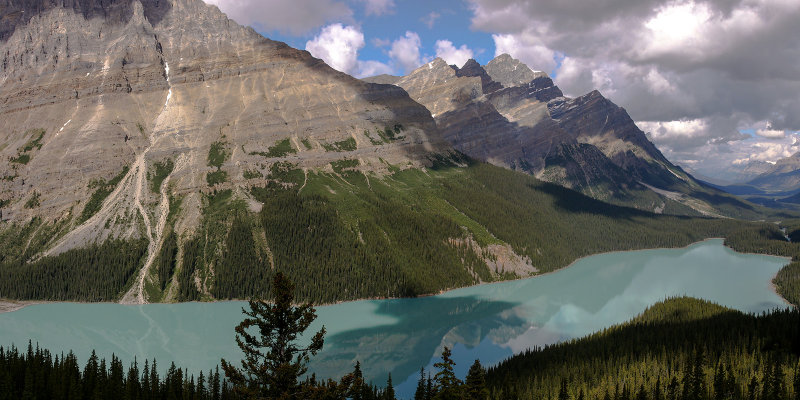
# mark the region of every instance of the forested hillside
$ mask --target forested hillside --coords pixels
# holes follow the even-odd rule
[[[494,399],[712,399],[796,399],[800,393],[800,313],[797,309],[777,310],[773,313],[755,316],[748,315],[697,299],[679,298],[658,303],[630,322],[583,338],[542,348],[533,349],[502,362],[487,372],[487,383]]]
[[[773,282],[778,293],[796,307],[800,307],[800,241],[800,221],[796,220],[783,221],[780,225],[771,224],[758,227],[754,226],[744,228],[733,232],[726,237],[725,244],[737,251],[744,252],[777,255],[791,257],[791,262],[779,271]]]
[[[192,234],[177,236],[173,227],[182,199],[172,199],[164,240],[145,286],[149,302],[245,298],[267,294],[273,270],[284,270],[300,288],[299,298],[323,302],[375,297],[414,296],[484,282],[524,277],[564,267],[579,257],[606,251],[683,246],[708,237],[723,237],[746,228],[770,229],[768,224],[722,219],[662,215],[611,205],[520,173],[454,156],[450,159],[438,159],[433,168],[396,170],[384,176],[358,170],[358,159],[332,162],[329,172],[304,171],[286,163],[272,165],[267,186],[253,187],[246,197],[229,190],[215,191],[205,197],[200,227]],[[0,298],[105,301],[118,299],[143,261],[145,242],[104,244],[105,252],[119,255],[92,256],[99,247],[69,251],[58,256],[34,258],[36,241],[25,243],[24,237],[16,238],[0,266]],[[41,221],[31,221],[32,227],[18,227],[19,232],[43,232]],[[109,273],[108,278],[91,278],[94,290],[87,292],[85,276]],[[257,202],[261,209],[256,213],[250,204]],[[46,273],[58,264],[60,273]]]

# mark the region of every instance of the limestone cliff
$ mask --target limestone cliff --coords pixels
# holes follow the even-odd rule
[[[0,6],[0,213],[5,225],[27,223],[33,218],[60,226],[43,254],[50,255],[112,237],[145,237],[150,243],[147,262],[151,264],[164,238],[167,217],[179,211],[169,208],[172,197],[183,198],[175,228],[180,233],[191,232],[200,219],[204,193],[230,188],[247,200],[249,186],[265,184],[270,166],[282,161],[303,169],[324,168],[336,160],[357,160],[358,168],[380,172],[395,164],[403,168],[427,164],[432,153],[449,151],[427,109],[410,99],[405,91],[395,86],[366,83],[336,71],[304,51],[265,38],[227,18],[220,10],[199,0],[24,1],[2,0]],[[374,133],[389,127],[403,134],[379,137]]]

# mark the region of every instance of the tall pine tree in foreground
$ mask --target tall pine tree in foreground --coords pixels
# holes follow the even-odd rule
[[[273,278],[273,304],[259,299],[249,301],[249,311],[241,309],[247,317],[236,328],[236,342],[245,355],[241,363],[242,367],[238,368],[222,359],[222,367],[236,393],[246,398],[296,398],[303,391],[298,379],[306,373],[310,355],[315,355],[323,348],[325,327],[315,334],[308,345],[302,347],[297,340],[316,318],[315,308],[310,303],[294,306],[294,285],[279,271]],[[257,330],[257,335],[251,332]]]

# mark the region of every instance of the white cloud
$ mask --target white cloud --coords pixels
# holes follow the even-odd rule
[[[518,59],[527,65],[533,70],[550,72],[556,67],[556,53],[536,40],[533,36],[524,34],[520,35],[500,34],[492,34],[495,45],[495,56],[507,53],[513,57]]]
[[[785,134],[783,130],[760,129],[759,129],[756,132],[757,135],[762,137],[769,138],[781,138],[785,137]]]
[[[393,41],[389,54],[394,63],[395,63],[406,73],[415,69],[424,62],[420,53],[421,41],[419,36],[416,32],[407,31],[404,36]]]
[[[365,44],[363,33],[353,26],[346,26],[338,23],[329,25],[323,28],[321,33],[306,43],[306,50],[310,52],[313,56],[322,59],[333,68],[349,74],[353,74],[357,72],[358,64],[358,52]]]
[[[773,129],[771,122],[766,121],[759,124],[764,126],[763,127],[755,130],[756,135],[767,138],[774,139],[784,138],[786,136],[784,130]]]
[[[393,13],[395,5],[394,0],[359,0],[365,3],[365,13],[367,16],[374,15],[378,16]]]
[[[424,23],[429,29],[433,29],[434,26],[437,19],[441,18],[441,14],[437,12],[433,11],[432,12],[425,16],[420,19],[420,21]]]
[[[554,73],[554,81],[567,95],[576,96],[598,89],[628,111],[634,119],[662,124],[651,130],[653,140],[666,155],[682,160],[698,160],[700,164],[730,166],[734,159],[762,159],[785,153],[772,147],[755,146],[753,142],[776,143],[800,128],[800,40],[800,2],[795,0],[609,0],[595,2],[580,0],[468,0],[473,11],[472,28],[492,33],[497,54],[508,53],[536,69]],[[757,137],[747,141],[740,129],[751,129]],[[770,121],[770,129],[756,121]],[[710,154],[719,159],[706,160]]]
[[[359,60],[359,50],[365,46],[364,34],[357,28],[353,26],[346,26],[337,23],[325,26],[318,35],[306,43],[306,48],[314,57],[321,58],[331,67],[359,78],[383,74],[392,74],[394,70],[391,65],[373,60]]]
[[[662,121],[639,121],[635,123],[642,131],[647,132],[651,140],[657,141],[667,139],[684,138],[698,136],[699,133],[705,132],[709,129],[707,121],[702,119],[695,119],[691,120],[683,120],[660,122]]]
[[[391,45],[391,41],[387,39],[378,38],[373,38],[371,41],[374,47],[381,48]]]
[[[655,54],[666,53],[679,50],[688,44],[698,44],[695,42],[702,39],[703,31],[712,15],[707,4],[687,3],[674,3],[661,7],[656,15],[644,23],[651,37],[649,38],[644,52]],[[691,41],[696,43],[687,43]]]
[[[366,61],[358,61],[358,71],[355,76],[359,78],[368,77],[383,74],[391,74],[394,72],[392,67],[390,65],[377,61],[371,60]]]
[[[436,56],[445,60],[448,64],[460,67],[464,65],[468,60],[474,57],[473,51],[463,44],[458,48],[454,47],[453,43],[448,40],[438,40],[435,44]]]
[[[790,157],[792,155],[797,151],[796,145],[791,143],[756,142],[750,145],[748,149],[752,152],[744,159],[748,162],[753,161],[761,161],[773,163],[782,158]]]
[[[343,22],[352,22],[353,11],[343,2],[332,0],[294,0],[290,1],[282,0],[203,0],[207,3],[216,5],[223,12],[240,24],[253,27],[261,31],[277,31],[299,36],[308,33],[329,22],[336,20]]]

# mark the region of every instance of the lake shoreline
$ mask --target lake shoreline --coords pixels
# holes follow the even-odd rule
[[[658,250],[676,250],[685,249],[712,240],[725,240],[720,237],[710,237],[679,247],[662,247],[627,250],[616,250],[596,253],[579,257],[566,266],[543,273],[521,278],[488,282],[483,282],[472,285],[441,290],[436,293],[425,294],[413,297],[373,297],[318,304],[314,307],[324,307],[362,301],[390,300],[422,298],[440,295],[456,290],[494,284],[519,281],[546,276],[571,267],[580,261],[586,258],[602,255]],[[73,301],[54,301],[22,300],[0,299],[0,314],[13,312],[32,305],[60,303],[73,304],[119,304],[129,306],[135,306],[143,304],[134,304],[105,301],[99,302]],[[148,304],[180,304],[203,303],[246,302],[248,299],[228,299],[224,300],[204,301],[145,303]],[[770,290],[774,293],[788,306],[794,306],[777,291],[774,281],[777,273],[769,281]],[[739,252],[723,244],[723,246],[739,254],[767,256],[785,259],[787,262],[792,261],[790,257],[759,253]]]

